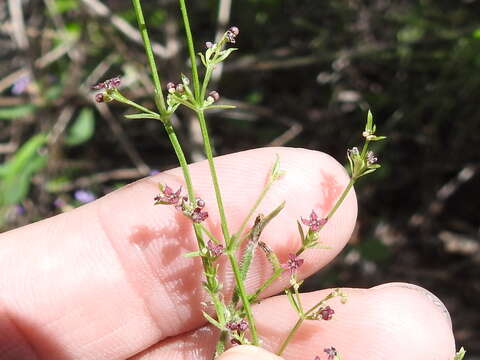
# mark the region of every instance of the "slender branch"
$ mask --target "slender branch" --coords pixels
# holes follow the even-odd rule
[[[245,287],[244,283],[241,277],[240,271],[237,260],[233,254],[229,253],[228,257],[230,261],[235,278],[239,296],[242,301],[243,306],[245,310],[250,331],[252,337],[252,341],[253,345],[259,345],[259,341],[255,323],[248,296]]]
[[[293,328],[292,329],[289,333],[286,339],[284,340],[276,354],[279,356],[281,356],[286,347],[302,324],[304,320],[304,318],[300,317]]]
[[[196,57],[190,25],[187,11],[186,7],[185,0],[179,0],[181,11],[185,29],[187,40],[189,54],[191,63],[192,71],[192,75],[194,87],[195,97],[198,103],[200,99],[200,86],[197,66],[196,61]]]
[[[161,84],[150,41],[141,5],[140,0],[132,0],[139,27],[140,32],[143,40],[148,62],[150,67],[154,84],[155,90],[155,95],[154,97],[156,105],[161,115],[163,115],[167,112],[164,98],[162,90]]]

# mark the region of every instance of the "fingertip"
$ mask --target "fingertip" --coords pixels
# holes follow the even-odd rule
[[[256,346],[251,346],[244,345],[240,346],[236,346],[232,348],[223,354],[218,360],[249,360],[253,359],[258,360],[279,360],[283,359],[276,355]]]

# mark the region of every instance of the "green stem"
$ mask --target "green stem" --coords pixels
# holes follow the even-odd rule
[[[188,49],[191,63],[192,71],[192,75],[194,87],[195,97],[197,102],[201,100],[200,97],[200,85],[197,66],[196,61],[196,57],[190,25],[187,11],[186,7],[185,0],[179,0],[181,11],[185,29],[187,40]]]
[[[165,125],[165,129],[175,152],[182,170],[185,181],[187,187],[188,195],[191,200],[195,199],[195,195],[194,193],[193,186],[186,159],[184,153],[176,135],[172,125],[170,121],[167,121]]]
[[[237,260],[233,254],[229,253],[228,255],[234,274],[238,290],[239,296],[242,301],[243,306],[246,313],[248,324],[249,322],[249,327],[252,338],[252,343],[257,346],[259,345],[259,341],[255,323],[248,296],[245,287],[244,283],[241,277],[239,266]]]
[[[125,104],[135,108],[140,111],[156,116],[157,116],[159,120],[161,118],[159,114],[153,111],[152,111],[145,107],[130,100],[121,94],[120,92],[116,91],[110,96],[114,99]]]
[[[156,64],[145,21],[141,5],[140,0],[132,0],[139,28],[140,33],[143,41],[149,65],[151,71],[155,89],[155,95],[154,97],[156,105],[161,115],[165,115],[167,111],[163,94],[160,80]]]
[[[203,111],[197,111],[198,118],[204,143],[204,150],[208,160],[211,175],[215,193],[219,211],[221,222],[221,226],[225,242],[228,247],[231,240],[228,228],[225,211],[222,198],[215,166],[213,158],[212,149],[206,123],[205,117]]]
[[[332,216],[333,216],[345,199],[348,194],[350,190],[353,186],[355,182],[355,179],[351,178],[347,186],[344,190],[340,197],[337,201],[334,206],[330,211],[327,216],[327,219],[330,220]]]
[[[284,351],[286,347],[302,324],[304,320],[304,318],[302,317],[300,317],[293,328],[292,329],[285,340],[284,340],[276,354],[279,356],[281,356]]]

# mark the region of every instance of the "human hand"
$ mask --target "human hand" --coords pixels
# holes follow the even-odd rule
[[[166,359],[211,359],[217,334],[202,317],[203,302],[209,298],[202,289],[202,268],[198,259],[187,259],[181,255],[196,249],[196,243],[190,221],[170,207],[153,206],[153,198],[158,191],[158,183],[181,184],[181,171],[176,169],[136,182],[79,209],[0,235],[0,359],[93,359],[97,360],[128,359],[143,360]],[[323,349],[334,345],[345,360],[437,360],[450,360],[454,357],[455,346],[448,312],[438,300],[425,290],[408,284],[383,284],[371,289],[344,289],[350,299],[346,305],[331,302],[336,312],[333,321],[311,321],[305,322],[283,355],[284,359],[301,360],[326,359]],[[286,207],[261,235],[282,260],[299,246],[295,220],[315,209],[327,209],[349,180],[341,166],[329,156],[317,152],[290,148],[268,148],[253,150],[217,158],[216,162],[230,226],[236,229],[260,191],[277,153],[286,174],[271,190],[258,211],[268,212],[286,199]],[[355,223],[357,208],[355,195],[352,190],[339,210],[321,232],[322,239],[332,250],[308,250],[305,254],[305,263],[298,271],[299,278],[305,278],[322,268],[338,254],[349,239]],[[253,309],[264,348],[275,351],[298,318],[283,295],[264,300]],[[205,224],[216,236],[221,234],[207,163],[203,162],[191,166],[194,188],[206,203],[210,216]],[[247,288],[252,292],[269,276],[270,264],[258,253],[247,281]],[[276,359],[274,355],[251,354],[251,347],[239,347],[224,354],[222,360],[249,358]],[[220,260],[225,293],[232,292],[233,279],[226,262]],[[305,306],[312,305],[329,292],[324,290],[302,295]],[[270,297],[288,285],[289,277],[285,275],[264,293]]]

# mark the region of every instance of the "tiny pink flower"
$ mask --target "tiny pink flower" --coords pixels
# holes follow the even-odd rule
[[[230,321],[226,324],[226,328],[231,331],[235,331],[244,332],[248,329],[248,322],[244,319],[239,320],[241,321]]]
[[[328,360],[333,360],[338,354],[337,349],[336,351],[335,347],[331,347],[329,348],[325,348],[324,351],[328,356]]]
[[[175,192],[167,185],[166,184],[163,188],[161,193],[154,198],[155,204],[174,205],[175,205],[179,202],[181,190],[182,190],[182,186]]]
[[[286,263],[282,265],[283,268],[290,271],[292,274],[295,273],[298,268],[303,265],[304,261],[304,259],[300,259],[296,254],[290,253],[288,256],[289,258]]]
[[[332,319],[333,315],[335,312],[330,306],[326,306],[326,307],[319,311],[319,313],[323,320],[327,320],[327,321]]]
[[[327,223],[328,219],[326,218],[319,218],[317,214],[316,214],[314,210],[313,209],[308,219],[306,219],[302,217],[301,220],[304,225],[309,226],[310,231],[316,232],[320,230],[322,226],[323,226]]]
[[[224,251],[224,246],[221,244],[217,244],[215,243],[211,240],[209,240],[207,244],[207,248],[212,256],[215,257],[217,257],[221,255]]]
[[[238,36],[239,32],[239,31],[238,27],[234,26],[231,26],[226,33],[226,36],[229,42],[233,44],[236,42],[236,36]]]

